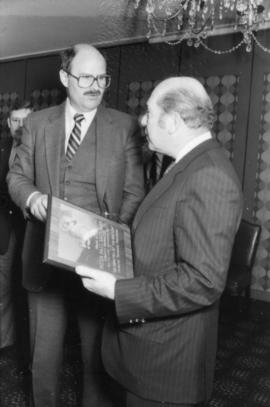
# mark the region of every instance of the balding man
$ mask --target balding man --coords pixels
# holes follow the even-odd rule
[[[201,405],[210,398],[213,382],[217,337],[219,299],[224,289],[234,236],[238,227],[242,209],[242,199],[241,188],[234,170],[219,143],[212,138],[210,131],[213,120],[213,111],[211,101],[201,83],[191,77],[179,77],[165,80],[156,87],[147,103],[147,112],[142,119],[142,124],[146,127],[148,143],[151,150],[174,157],[174,164],[153,188],[139,207],[132,225],[135,275],[134,279],[118,280],[111,274],[82,266],[76,268],[87,290],[115,301],[115,313],[106,325],[102,349],[105,368],[126,390],[122,406],[135,407],[180,407]]]
[[[111,78],[106,72],[106,61],[98,50],[87,44],[79,44],[62,52],[62,64],[60,72],[60,79],[67,91],[67,98],[64,104],[34,113],[26,120],[21,143],[8,177],[9,191],[14,201],[25,213],[28,218],[23,256],[24,285],[29,293],[31,349],[32,353],[33,401],[35,407],[59,407],[59,378],[61,370],[64,336],[66,329],[68,309],[67,302],[77,316],[80,334],[83,366],[83,386],[82,407],[102,407],[106,389],[103,378],[100,356],[100,337],[103,321],[104,301],[94,295],[89,296],[78,277],[66,271],[42,264],[42,258],[48,195],[54,195],[74,204],[99,214],[106,211],[114,213],[125,223],[130,223],[144,194],[142,161],[136,133],[137,123],[129,115],[101,106],[104,93],[110,84]]]

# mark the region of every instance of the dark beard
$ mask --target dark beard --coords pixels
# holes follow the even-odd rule
[[[21,128],[20,128],[16,130],[13,136],[14,141],[16,146],[20,145],[21,144],[22,130]]]

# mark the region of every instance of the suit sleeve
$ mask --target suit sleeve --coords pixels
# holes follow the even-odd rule
[[[143,165],[142,148],[140,139],[141,139],[140,133],[136,122],[132,121],[125,148],[125,178],[123,192],[123,198],[120,213],[120,217],[123,222],[130,224],[135,214],[137,209],[145,194]]]
[[[194,312],[199,309],[210,306],[218,300],[224,290],[234,237],[240,220],[242,204],[241,190],[234,180],[215,167],[211,167],[200,170],[188,178],[183,190],[179,194],[175,209],[173,224],[173,230],[175,253],[175,262],[168,265],[167,270],[162,270],[153,276],[142,275],[128,280],[118,280],[116,284],[116,314],[120,323],[127,323],[131,318],[146,319],[153,319],[179,315]],[[136,274],[140,271],[135,269]]]
[[[38,191],[34,184],[34,145],[35,141],[33,133],[31,131],[31,115],[26,118],[23,130],[22,139],[21,145],[17,148],[15,160],[14,161],[7,176],[7,181],[10,195],[14,202],[25,212],[26,203],[27,199],[31,193]]]

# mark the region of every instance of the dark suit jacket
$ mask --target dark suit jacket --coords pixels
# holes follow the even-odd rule
[[[241,217],[242,198],[240,185],[232,166],[217,142],[211,140],[203,143],[188,154],[167,174],[161,179],[147,196],[139,208],[133,223],[135,279],[118,280],[116,284],[115,301],[116,316],[107,322],[103,341],[103,359],[106,370],[127,389],[143,398],[178,403],[197,403],[209,398],[212,388],[217,336],[218,306],[220,297],[225,285],[233,241]]]
[[[22,214],[20,210],[12,201],[9,195],[7,186],[6,182],[6,178],[9,168],[9,159],[13,141],[11,135],[10,137],[6,137],[0,140],[0,228],[1,232],[0,245],[0,256],[6,253],[8,249],[9,242],[12,228],[16,230],[20,235],[23,234],[24,224]]]
[[[130,222],[144,194],[143,181],[143,171],[140,150],[137,145],[136,130],[136,120],[125,114],[112,109],[107,109],[99,107],[97,113],[96,187],[98,201],[102,211],[108,210],[119,215],[124,222]],[[61,144],[65,130],[65,103],[32,114],[26,119],[22,139],[22,143],[17,152],[17,156],[8,176],[9,190],[13,200],[25,211],[27,199],[32,192],[39,191],[44,194],[59,196]],[[50,267],[45,265],[41,266],[44,240],[44,224],[38,221],[28,221],[23,254],[24,286],[30,290],[37,291],[42,289],[48,281]]]

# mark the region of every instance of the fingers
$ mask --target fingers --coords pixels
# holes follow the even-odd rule
[[[85,288],[91,292],[93,292],[98,295],[100,295],[106,298],[113,299],[115,298],[115,288],[116,280],[115,276],[111,273],[81,265],[76,267],[76,273],[82,278],[82,282]]]
[[[81,265],[77,265],[75,269],[76,273],[80,275],[82,277],[86,277],[90,279],[93,279],[97,277],[98,273],[103,273],[101,272],[103,271],[99,270],[85,266]]]
[[[96,284],[95,280],[88,278],[82,278],[82,283],[85,288],[89,291],[95,293],[97,288],[96,289]]]
[[[47,216],[48,196],[44,194],[35,194],[32,198],[30,202],[30,211],[32,215],[36,218],[41,221],[45,221]]]

